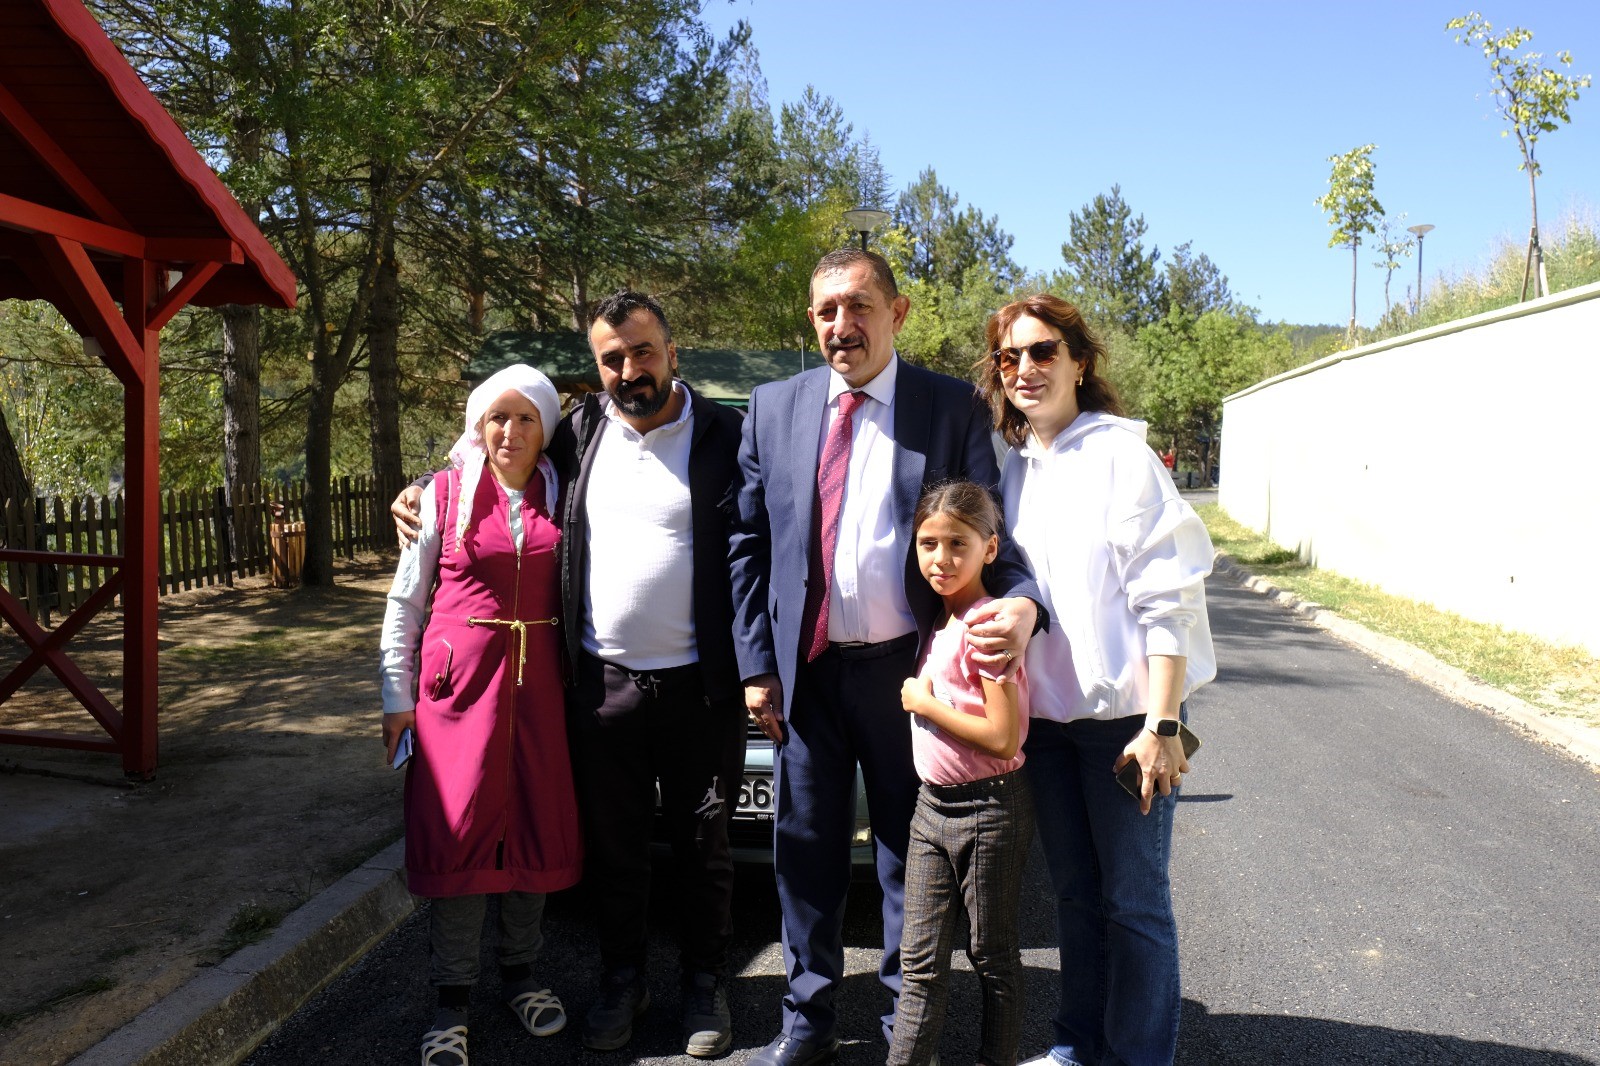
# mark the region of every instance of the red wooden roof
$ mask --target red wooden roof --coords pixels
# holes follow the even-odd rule
[[[225,264],[188,302],[208,306],[230,303],[293,307],[297,285],[291,272],[79,0],[0,0],[0,299],[48,297],[29,273],[35,250],[29,231],[55,232],[83,242],[116,292],[124,258],[147,259],[171,265],[219,261]]]

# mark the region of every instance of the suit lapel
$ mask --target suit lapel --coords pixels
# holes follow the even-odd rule
[[[825,412],[829,375],[825,372],[803,375],[798,381],[790,438],[793,477],[794,511],[799,529],[811,529],[817,500],[817,474],[820,457],[820,442]]]
[[[914,533],[909,527],[922,491],[931,426],[931,394],[920,370],[901,359],[897,375],[893,416],[895,445],[893,514],[896,530],[909,546]]]

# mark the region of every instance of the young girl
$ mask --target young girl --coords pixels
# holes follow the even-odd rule
[[[989,601],[982,579],[983,568],[997,556],[1001,514],[990,492],[973,482],[957,481],[934,486],[920,501],[913,524],[919,569],[945,603],[946,620],[934,635],[919,676],[903,683],[902,706],[912,715],[914,760],[922,784],[912,824],[906,871],[905,920],[901,951],[902,981],[888,1066],[922,1066],[935,1058],[948,998],[948,965],[959,908],[965,908],[970,924],[968,955],[983,989],[983,1020],[979,1062],[991,1066],[1013,1066],[1017,1061],[1022,1002],[1018,915],[1020,881],[1034,831],[1033,803],[1022,768],[1021,745],[1027,731],[1026,687],[1020,668],[1012,680],[1001,681],[978,672],[966,636],[968,614]]]
[[[547,1037],[565,1026],[564,1005],[532,973],[542,944],[541,923],[545,894],[576,883],[581,861],[578,817],[568,753],[556,626],[559,597],[555,470],[544,454],[559,417],[559,397],[545,374],[519,363],[490,377],[468,396],[464,433],[451,450],[451,464],[423,495],[421,537],[403,552],[389,599],[383,634],[383,734],[391,761],[407,728],[415,735],[405,790],[406,865],[409,890],[430,900],[431,983],[437,988],[437,1012],[420,1045],[423,1066],[467,1066],[467,1009],[477,976],[487,895],[499,895],[501,997],[530,1034]]]

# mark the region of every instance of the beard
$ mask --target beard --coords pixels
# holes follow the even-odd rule
[[[622,413],[635,418],[647,418],[660,412],[670,400],[673,390],[670,378],[663,382],[646,377],[630,382],[622,382],[614,389],[608,390],[609,395]]]

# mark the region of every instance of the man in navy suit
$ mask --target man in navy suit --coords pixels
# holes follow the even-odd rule
[[[808,1066],[830,1059],[838,1048],[834,993],[843,974],[842,918],[848,885],[853,783],[859,761],[868,797],[883,904],[884,949],[879,978],[892,995],[883,1030],[889,1034],[900,987],[899,947],[903,920],[905,856],[918,785],[900,687],[916,671],[919,649],[939,619],[940,602],[917,568],[911,518],[924,487],[954,477],[994,486],[998,478],[987,407],[972,385],[901,361],[892,345],[910,309],[885,259],[865,251],[843,250],[826,255],[812,274],[809,314],[827,365],[756,389],[751,396],[739,454],[738,508],[731,545],[736,648],[750,715],[775,743],[775,870],[782,914],[784,959],[788,982],[781,1034],[751,1060],[753,1066]],[[976,640],[997,672],[1019,659],[1037,620],[1038,591],[1014,547],[1003,539],[988,588],[998,597]]]

